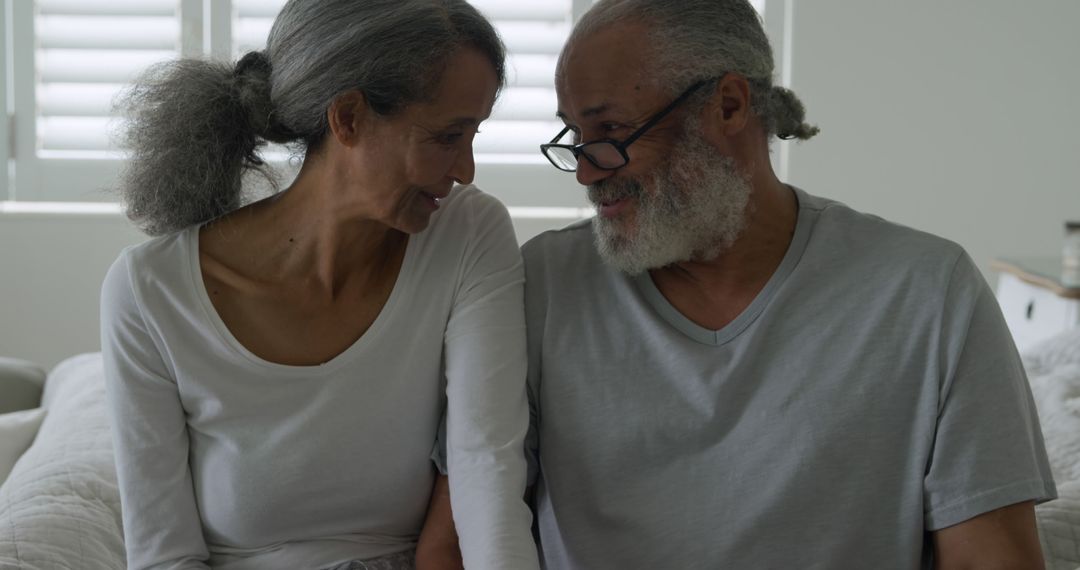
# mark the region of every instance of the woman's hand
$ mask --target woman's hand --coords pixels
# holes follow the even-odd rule
[[[416,553],[416,570],[463,570],[462,557],[452,516],[448,478],[444,475],[439,475],[433,488],[427,516],[419,538]]]

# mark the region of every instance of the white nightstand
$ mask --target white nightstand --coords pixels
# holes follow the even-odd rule
[[[1060,258],[1014,258],[995,260],[992,267],[1000,272],[996,295],[1016,344],[1020,351],[1056,334],[1080,326],[1080,284],[1068,276],[1064,277]]]

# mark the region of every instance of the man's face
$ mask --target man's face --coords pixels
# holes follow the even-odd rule
[[[732,245],[744,228],[751,187],[749,183],[738,171],[732,158],[719,155],[714,147],[705,140],[696,121],[689,121],[683,134],[672,147],[667,163],[640,177],[612,176],[590,184],[588,191],[589,199],[602,210],[604,205],[624,200],[634,205],[632,215],[598,216],[594,221],[596,245],[601,256],[608,264],[626,273],[634,274],[684,261],[713,259]]]
[[[580,161],[577,176],[599,212],[594,224],[598,250],[606,262],[620,270],[632,274],[692,259],[713,259],[735,241],[745,224],[745,215],[751,184],[737,171],[733,160],[720,154],[704,135],[700,122],[700,110],[691,98],[688,106],[674,111],[626,149],[630,162],[616,171],[602,171],[584,159]],[[671,101],[672,95],[655,84],[645,73],[647,57],[642,39],[646,37],[643,25],[621,24],[600,31],[578,42],[565,55],[556,84],[559,100],[559,114],[575,133],[575,143],[604,139],[623,140]]]

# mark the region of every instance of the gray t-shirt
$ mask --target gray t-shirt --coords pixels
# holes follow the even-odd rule
[[[596,253],[589,221],[540,235],[524,247],[533,429],[529,444],[538,462],[535,509],[544,565],[549,569],[722,568],[930,568],[932,550],[927,533],[1013,503],[1054,498],[1056,493],[1025,374],[994,297],[971,260],[958,245],[796,190],[800,209],[794,238],[779,268],[750,306],[722,330],[706,330],[684,317],[661,295],[647,274],[634,279],[605,266]]]

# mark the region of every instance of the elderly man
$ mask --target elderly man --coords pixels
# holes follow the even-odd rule
[[[533,430],[529,450],[536,460],[535,513],[545,566],[552,569],[821,568],[1040,568],[1042,562],[1032,505],[1056,496],[1024,371],[994,299],[971,259],[954,243],[881,220],[781,183],[769,165],[769,137],[806,139],[814,135],[793,92],[772,85],[772,54],[758,17],[746,0],[601,0],[582,19],[562,53],[557,71],[558,114],[567,127],[543,151],[556,167],[575,173],[599,212],[596,218],[538,236],[525,246]]]

